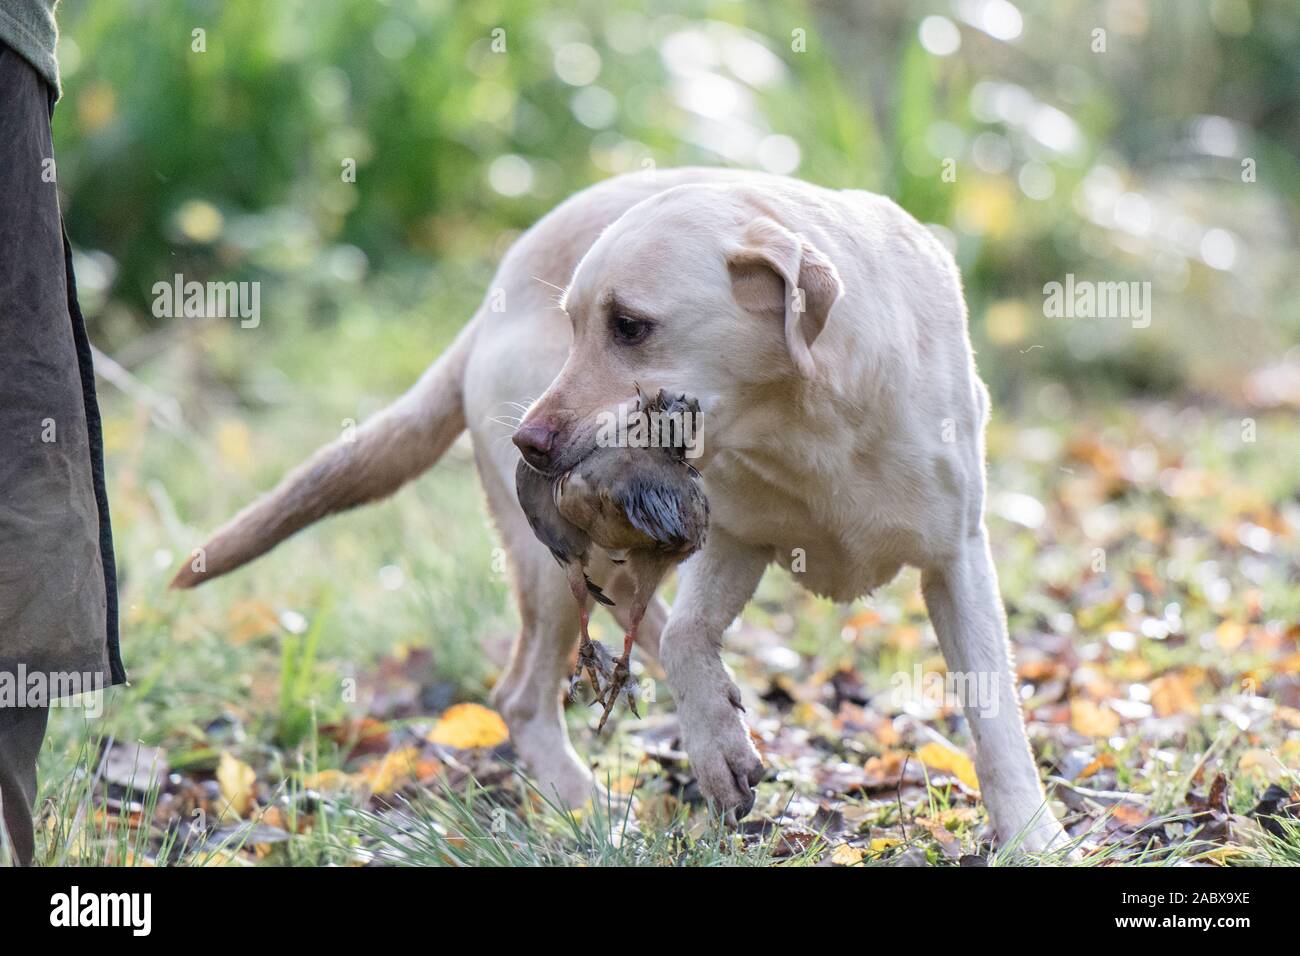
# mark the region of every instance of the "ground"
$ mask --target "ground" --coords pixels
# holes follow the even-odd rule
[[[617,795],[636,793],[635,816],[623,801],[562,814],[519,773],[499,719],[486,707],[516,627],[502,553],[485,516],[466,445],[393,500],[317,525],[250,567],[192,593],[166,592],[171,570],[203,534],[345,423],[393,395],[446,336],[433,330],[419,350],[374,328],[361,343],[343,338],[285,373],[322,384],[292,392],[270,377],[262,405],[193,399],[170,426],[149,397],[105,391],[110,478],[123,582],[123,636],[131,687],[112,691],[104,717],[57,711],[42,762],[43,860],[48,863],[360,864],[371,863],[715,863],[773,865],[979,865],[1029,861],[1014,848],[990,849],[963,718],[940,688],[943,664],[912,573],[849,607],[807,596],[791,575],[773,569],[728,639],[726,657],[742,687],[755,740],[770,771],[752,815],[733,833],[710,820],[680,749],[670,693],[658,683],[639,720],[622,711],[600,737],[580,694],[567,711],[576,746]],[[1244,411],[1222,402],[1083,402],[1048,384],[999,407],[990,431],[990,525],[1033,744],[1053,801],[1087,863],[1191,861],[1208,865],[1300,862],[1300,842],[1288,808],[1300,768],[1299,464],[1293,454],[1300,432],[1293,413]],[[346,359],[373,351],[380,359],[403,352],[377,381]],[[223,332],[201,344],[219,382]],[[612,644],[620,637],[605,617],[596,635]]]

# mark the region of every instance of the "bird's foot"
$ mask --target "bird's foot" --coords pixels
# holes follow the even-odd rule
[[[605,707],[595,732],[600,733],[617,703],[621,693],[626,694],[627,704],[634,716],[640,717],[636,705],[639,683],[630,671],[630,657],[626,654],[614,662],[612,674],[603,695],[598,701]]]
[[[597,702],[602,700],[615,671],[615,663],[608,649],[602,644],[584,637],[579,646],[576,669],[571,677],[571,692],[575,691],[581,682],[584,671],[588,678]]]

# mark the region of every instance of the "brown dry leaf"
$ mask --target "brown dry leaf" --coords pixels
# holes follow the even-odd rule
[[[871,756],[863,763],[863,769],[866,781],[866,786],[873,787],[891,786],[897,783],[902,772],[907,755],[905,751],[889,750],[878,756]]]
[[[431,742],[460,749],[495,747],[505,742],[510,737],[505,722],[495,711],[474,703],[462,703],[450,707],[426,737]]]
[[[1167,673],[1150,682],[1151,703],[1157,715],[1161,717],[1167,717],[1179,714],[1195,714],[1200,711],[1192,685],[1183,675],[1176,673]]]
[[[223,820],[231,817],[242,818],[247,814],[252,805],[257,776],[251,767],[228,752],[222,752],[216,772],[216,777],[223,800],[221,812]]]
[[[1113,819],[1126,827],[1137,828],[1147,824],[1151,818],[1138,806],[1120,801],[1113,806]]]
[[[1082,698],[1076,698],[1070,702],[1070,722],[1072,729],[1085,736],[1100,738],[1112,736],[1118,731],[1120,724],[1120,717],[1107,706]]]
[[[914,820],[916,824],[925,828],[939,845],[945,855],[952,859],[958,858],[961,854],[961,840],[940,821],[932,818],[921,817]]]
[[[1036,683],[1042,683],[1059,675],[1067,669],[1051,658],[1044,657],[1037,659],[1026,659],[1018,662],[1017,673],[1021,680]]]
[[[1085,781],[1103,769],[1110,769],[1116,767],[1116,759],[1114,753],[1107,752],[1098,756],[1081,771],[1075,779],[1079,782]]]
[[[979,784],[973,763],[965,754],[935,742],[930,742],[921,746],[917,751],[917,757],[928,767],[936,771],[950,773],[972,790],[979,791]]]
[[[818,834],[809,829],[802,827],[783,827],[779,832],[772,848],[772,855],[776,858],[783,858],[793,856],[806,851],[818,840]]]

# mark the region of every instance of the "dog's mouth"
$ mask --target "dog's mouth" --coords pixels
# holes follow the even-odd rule
[[[555,479],[570,471],[602,447],[624,447],[671,448],[683,461],[701,468],[703,449],[700,402],[686,393],[659,391],[648,393],[638,389],[636,395],[593,414],[581,417],[564,414],[556,416],[566,423],[558,428],[546,455],[529,455],[523,458],[532,470],[548,478]]]

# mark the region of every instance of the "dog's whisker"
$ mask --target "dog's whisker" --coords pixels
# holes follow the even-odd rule
[[[562,296],[567,290],[563,287],[559,286],[544,279],[539,276],[533,274],[532,278],[537,281],[557,291]]]

